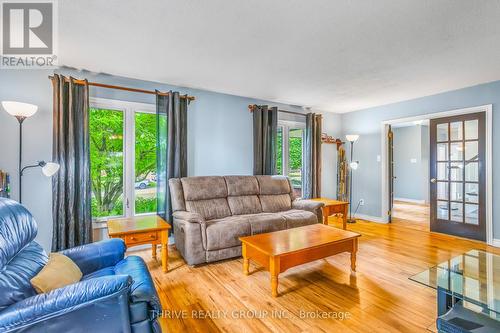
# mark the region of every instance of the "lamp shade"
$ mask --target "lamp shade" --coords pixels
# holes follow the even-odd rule
[[[42,173],[47,177],[51,177],[59,170],[60,166],[59,164],[51,162],[47,162],[42,168]]]
[[[38,106],[31,104],[19,102],[11,101],[2,101],[1,103],[3,108],[10,114],[15,117],[23,117],[27,118],[30,117],[36,113],[38,109]]]
[[[346,137],[347,141],[352,142],[356,142],[358,140],[359,136],[360,135],[354,134],[350,134],[346,135]]]
[[[349,165],[351,169],[356,170],[358,169],[359,163],[358,161],[354,161],[349,164]]]

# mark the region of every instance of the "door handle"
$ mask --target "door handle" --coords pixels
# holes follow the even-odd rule
[[[434,178],[433,178],[429,181],[432,183],[436,183],[438,181]]]

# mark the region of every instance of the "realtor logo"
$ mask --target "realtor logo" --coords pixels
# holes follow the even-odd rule
[[[46,68],[54,67],[57,58],[55,55],[55,37],[57,20],[55,19],[56,7],[55,1],[34,1],[29,2],[11,1],[2,1],[1,4],[2,51],[1,68]]]

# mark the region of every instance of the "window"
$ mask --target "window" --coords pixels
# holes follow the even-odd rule
[[[305,123],[288,121],[279,121],[278,125],[277,144],[277,164],[276,169],[278,174],[289,176],[294,192],[297,197],[302,197],[302,174],[304,147]]]
[[[131,216],[139,214],[156,213],[156,115],[154,105],[99,99],[91,99],[91,106],[89,115],[90,139],[91,186],[92,196],[92,215],[94,219],[103,219],[108,217]]]

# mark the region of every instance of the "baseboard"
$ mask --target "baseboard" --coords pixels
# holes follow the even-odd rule
[[[362,214],[357,214],[354,216],[356,219],[360,219],[365,220],[371,222],[381,223],[385,224],[388,223],[388,218],[374,216]]]
[[[500,247],[500,239],[493,239],[491,244],[489,245],[496,247]]]
[[[394,198],[394,201],[399,201],[411,203],[420,204],[426,204],[426,200],[421,200],[405,198]]]

